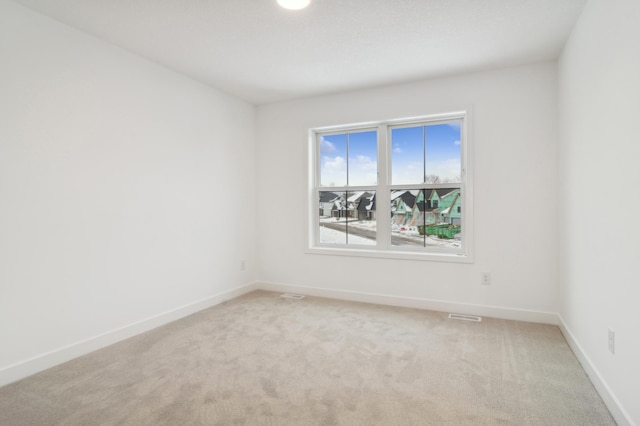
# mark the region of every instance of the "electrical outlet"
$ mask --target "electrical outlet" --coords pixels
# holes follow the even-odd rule
[[[608,347],[609,351],[613,354],[615,354],[615,331],[611,329],[608,329]]]
[[[481,275],[481,284],[484,285],[490,285],[491,283],[491,273],[489,272],[482,272]]]
[[[246,264],[244,260],[243,259],[240,263],[240,270],[244,271],[246,268]]]

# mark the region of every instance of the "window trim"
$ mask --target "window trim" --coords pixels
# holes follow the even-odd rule
[[[331,126],[316,127],[308,129],[307,157],[308,161],[307,210],[305,253],[327,255],[414,260],[465,263],[474,263],[473,250],[474,245],[473,234],[473,177],[472,170],[473,146],[471,142],[472,112],[469,107],[446,113],[426,115],[401,119],[396,119]],[[399,126],[424,125],[449,121],[461,120],[461,176],[460,191],[464,194],[460,207],[464,213],[461,218],[463,246],[461,250],[419,251],[414,247],[390,246],[391,234],[378,233],[378,247],[352,244],[347,246],[326,244],[319,244],[319,214],[318,193],[329,188],[320,186],[320,145],[317,141],[318,134],[338,134],[344,132],[357,132],[377,129],[378,141],[378,183],[373,185],[347,187],[349,191],[367,190],[376,192],[376,220],[382,219],[384,229],[391,229],[391,206],[384,202],[380,202],[379,194],[401,187],[405,189],[422,189],[426,184],[391,185],[391,163],[392,147],[390,141],[391,128]],[[430,186],[450,187],[451,184],[427,184]],[[344,185],[335,190],[344,191]],[[381,230],[379,221],[376,229]]]

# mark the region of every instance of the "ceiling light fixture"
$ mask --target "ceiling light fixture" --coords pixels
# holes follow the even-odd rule
[[[310,4],[310,0],[277,0],[277,3],[282,7],[286,9],[293,10],[298,10],[303,9],[309,5]]]

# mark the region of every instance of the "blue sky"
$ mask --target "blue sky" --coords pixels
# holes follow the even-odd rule
[[[448,123],[435,125],[397,128],[392,130],[391,148],[392,152],[392,184],[405,184],[422,183],[426,168],[426,175],[437,175],[441,182],[458,182],[460,175],[460,123]],[[322,136],[320,142],[320,164],[321,186],[368,185],[375,185],[377,181],[377,150],[376,131]],[[426,128],[426,162],[425,157],[424,135]]]

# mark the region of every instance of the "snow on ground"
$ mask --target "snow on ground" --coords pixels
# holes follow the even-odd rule
[[[320,243],[335,244],[345,244],[345,233],[340,231],[335,230],[320,226]],[[352,235],[349,235],[349,244],[368,245],[375,245],[375,241],[370,239]]]
[[[343,232],[338,231],[326,228],[321,225],[324,223],[328,223],[344,225],[348,222],[349,227],[363,230],[376,231],[376,220],[371,221],[350,219],[348,221],[344,218],[324,217],[320,219],[320,242],[324,243],[341,244],[345,244],[345,236]],[[460,248],[460,241],[455,239],[441,239],[434,236],[428,236],[424,240],[424,236],[419,234],[416,226],[409,227],[399,226],[395,224],[392,227],[392,236],[402,237],[412,240],[417,245],[448,247]],[[373,240],[353,235],[349,235],[349,244],[358,244],[375,245],[375,241]],[[411,245],[413,244],[402,243],[400,239],[399,242],[392,241],[393,245],[398,246]],[[324,234],[327,240],[322,239]]]

